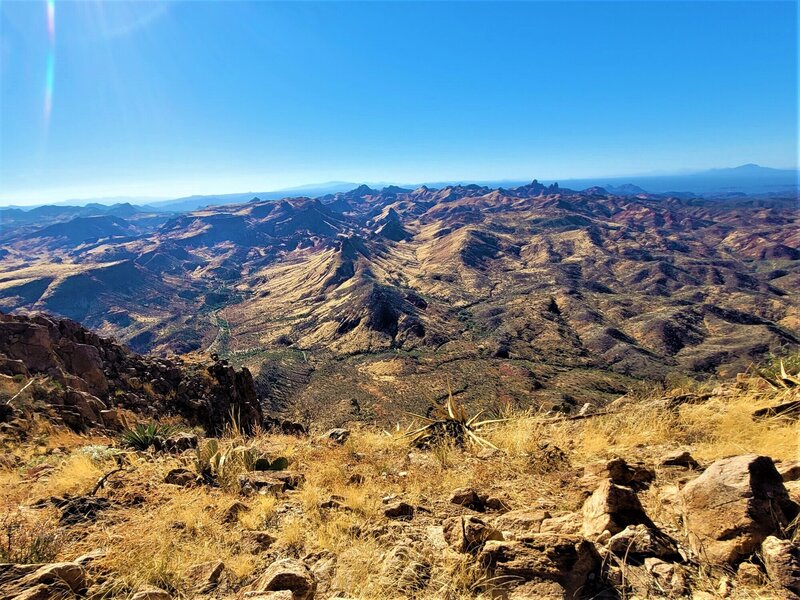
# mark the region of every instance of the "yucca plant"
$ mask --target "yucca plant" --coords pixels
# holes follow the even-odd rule
[[[408,432],[406,436],[410,437],[414,445],[421,448],[427,448],[442,444],[453,444],[463,448],[465,444],[470,443],[486,448],[499,449],[477,433],[480,429],[490,424],[502,422],[508,420],[503,418],[478,420],[484,411],[480,411],[476,415],[469,417],[464,406],[455,400],[449,385],[447,402],[442,406],[435,406],[431,417],[408,412],[409,414],[426,422],[424,426]]]
[[[120,438],[122,445],[138,450],[143,451],[156,446],[157,440],[161,438],[166,438],[176,432],[176,427],[169,425],[164,425],[152,422],[148,424],[137,424],[134,428],[126,429],[120,434]]]

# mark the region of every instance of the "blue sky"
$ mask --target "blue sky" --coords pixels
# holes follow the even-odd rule
[[[731,166],[751,162],[788,169],[797,161],[797,18],[795,2],[599,2],[429,3],[55,2],[53,36],[48,33],[47,2],[1,2],[0,201],[26,203],[107,196],[171,196],[265,190],[325,181],[413,182],[452,179],[475,180],[607,176]]]

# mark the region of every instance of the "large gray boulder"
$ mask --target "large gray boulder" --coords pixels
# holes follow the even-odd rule
[[[713,564],[732,565],[753,554],[767,537],[783,530],[798,515],[798,506],[790,500],[781,477],[770,457],[756,455],[743,455],[719,460],[710,465],[703,474],[686,485],[681,493],[683,518],[689,535],[690,548],[701,558]]]

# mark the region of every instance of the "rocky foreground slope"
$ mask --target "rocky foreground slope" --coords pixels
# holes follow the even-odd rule
[[[136,214],[90,215],[37,228],[29,222],[3,229],[0,262],[0,307],[6,310],[43,310],[75,319],[138,350],[213,351],[238,366],[247,365],[272,409],[329,415],[331,426],[359,416],[389,423],[401,417],[403,409],[423,410],[428,401],[446,396],[448,378],[460,399],[470,407],[535,406],[571,411],[589,402],[599,407],[639,383],[687,374],[692,377],[731,376],[762,356],[799,346],[800,239],[796,198],[681,199],[654,195],[614,195],[598,187],[579,192],[535,183],[511,189],[491,189],[475,185],[415,189],[362,187],[336,195],[212,207],[167,219]]]
[[[196,434],[177,418],[168,444],[118,437],[97,426],[80,436],[30,411],[11,428],[0,428],[0,523],[5,534],[0,549],[0,599],[9,600],[56,598],[322,600],[411,598],[512,600],[602,598],[786,599],[800,597],[800,551],[797,528],[800,494],[800,458],[797,454],[797,411],[771,411],[776,406],[800,406],[797,388],[784,388],[747,375],[710,389],[681,389],[619,399],[605,414],[579,419],[518,412],[480,428],[483,444],[459,444],[445,436],[432,446],[418,447],[402,431],[390,433],[354,422],[345,428],[299,435],[229,433],[219,439]],[[39,407],[24,376],[0,376],[1,391],[20,412]]]

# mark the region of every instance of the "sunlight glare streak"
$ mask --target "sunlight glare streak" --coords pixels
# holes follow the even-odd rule
[[[45,122],[45,130],[49,129],[50,118],[52,111],[54,82],[55,68],[55,0],[47,0],[46,5],[48,38],[49,44],[47,58],[45,80],[44,116]]]

